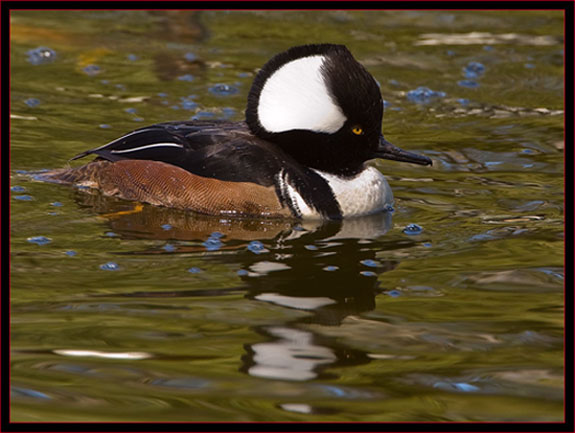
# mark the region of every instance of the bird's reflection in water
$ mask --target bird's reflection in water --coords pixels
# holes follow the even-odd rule
[[[397,266],[398,262],[377,260],[376,253],[382,249],[405,248],[407,241],[399,243],[385,243],[381,238],[391,226],[391,215],[386,213],[336,222],[308,222],[279,220],[235,219],[208,217],[145,205],[135,210],[133,204],[103,197],[97,194],[79,194],[82,205],[90,207],[106,219],[114,232],[125,238],[162,239],[186,241],[207,239],[217,231],[225,241],[223,248],[235,249],[234,254],[221,254],[210,256],[210,260],[222,263],[240,264],[245,273],[241,276],[244,286],[215,290],[163,291],[126,293],[121,296],[140,297],[185,297],[210,296],[245,290],[247,298],[288,308],[306,311],[310,314],[290,321],[282,319],[277,324],[253,327],[254,331],[264,337],[266,341],[246,342],[240,370],[251,375],[265,378],[303,381],[318,378],[334,377],[326,370],[336,367],[364,364],[370,361],[367,353],[344,346],[334,338],[323,335],[316,330],[322,327],[309,325],[339,326],[344,318],[374,309],[376,296],[381,293],[379,276]],[[267,253],[255,254],[243,247],[248,240],[265,242]],[[165,250],[159,249],[140,251],[135,254],[166,254]],[[202,251],[201,246],[178,247],[178,251]],[[242,248],[234,247],[234,241],[241,243]],[[172,228],[168,231],[161,228],[167,224]]]
[[[287,268],[267,273],[265,267],[249,283],[248,297],[286,307],[311,312],[308,316],[283,324],[257,327],[256,331],[265,337],[267,341],[245,346],[247,354],[243,358],[242,370],[251,375],[273,379],[304,380],[334,377],[325,371],[330,368],[364,364],[371,360],[366,353],[343,346],[335,339],[310,330],[307,324],[338,326],[345,317],[374,309],[376,295],[380,293],[378,275],[395,268],[396,262],[375,262],[376,251],[368,240],[378,238],[386,232],[391,222],[389,213],[335,223],[328,223],[314,231],[304,232],[300,237],[294,236],[284,244],[289,246],[279,261]]]

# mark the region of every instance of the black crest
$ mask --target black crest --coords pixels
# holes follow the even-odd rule
[[[310,167],[340,175],[353,175],[360,171],[364,162],[371,158],[377,147],[381,133],[381,125],[383,113],[383,103],[379,87],[371,75],[353,56],[345,46],[330,44],[315,44],[294,47],[276,55],[264,65],[255,78],[249,94],[246,112],[246,122],[254,135],[279,145],[302,164]],[[325,57],[321,68],[321,72],[331,99],[339,106],[347,120],[340,130],[334,133],[327,133],[298,129],[280,132],[270,132],[261,125],[258,116],[258,106],[263,88],[270,77],[285,64],[298,59],[318,55]],[[356,124],[364,130],[361,137],[350,136],[350,132]]]

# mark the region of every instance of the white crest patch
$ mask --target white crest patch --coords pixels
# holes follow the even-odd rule
[[[315,171],[327,181],[332,190],[335,197],[339,204],[344,217],[362,216],[372,214],[384,210],[388,206],[393,205],[393,193],[387,181],[381,172],[374,167],[368,167],[356,176],[350,179],[341,177],[316,170]]]
[[[261,92],[258,107],[258,116],[260,124],[269,132],[281,132],[296,129],[300,129],[320,132],[333,133],[340,129],[346,121],[346,117],[330,95],[320,69],[325,59],[322,55],[315,55],[294,60],[284,65],[272,74],[265,83]]]

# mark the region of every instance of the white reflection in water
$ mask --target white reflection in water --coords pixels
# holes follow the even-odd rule
[[[263,293],[255,296],[255,299],[297,309],[312,310],[325,306],[337,303],[334,299],[323,297],[309,297],[305,298],[301,297],[286,296],[275,293]]]
[[[330,364],[336,361],[336,355],[332,350],[326,347],[313,344],[313,334],[305,331],[281,327],[270,327],[265,330],[279,340],[251,345],[254,352],[253,360],[256,364],[248,369],[248,373],[253,376],[267,378],[300,381],[310,380],[317,377],[316,368],[323,364]]]
[[[65,356],[84,357],[92,357],[112,359],[125,359],[130,360],[147,359],[152,357],[154,355],[144,352],[108,352],[88,350],[60,349],[58,350],[53,350],[53,352],[59,355]]]

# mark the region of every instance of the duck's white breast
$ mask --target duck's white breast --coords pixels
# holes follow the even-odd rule
[[[345,178],[315,170],[316,172],[326,180],[331,188],[335,197],[339,204],[344,217],[360,216],[372,214],[383,210],[393,205],[393,194],[387,181],[381,172],[373,167],[367,167],[355,177],[349,178]]]

